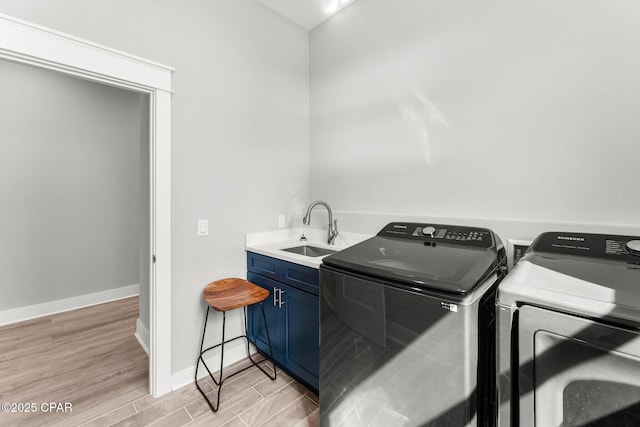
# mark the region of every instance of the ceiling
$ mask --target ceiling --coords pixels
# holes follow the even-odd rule
[[[356,0],[257,0],[307,30],[310,30]]]

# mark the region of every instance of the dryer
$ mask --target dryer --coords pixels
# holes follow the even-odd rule
[[[535,426],[539,427],[574,426],[640,426],[640,237],[567,232],[550,232],[540,235],[498,288],[497,308],[498,341],[497,360],[499,404],[498,425],[503,426]]]

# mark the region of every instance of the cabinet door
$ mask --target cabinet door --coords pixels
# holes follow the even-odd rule
[[[283,287],[280,283],[250,272],[247,275],[247,279],[251,282],[269,291],[270,294],[268,298],[262,302],[265,312],[267,324],[273,352],[273,357],[276,362],[282,363],[285,350],[285,319],[283,310],[278,308],[278,305],[274,304],[274,296],[277,297],[275,290]],[[254,341],[260,351],[268,355],[269,353],[269,346],[260,304],[255,304],[247,307],[248,334],[249,338]]]
[[[284,304],[281,309],[285,314],[285,335],[286,344],[284,358],[284,363],[287,368],[317,390],[319,385],[319,300],[316,296],[286,285],[280,285],[284,292],[283,297]]]

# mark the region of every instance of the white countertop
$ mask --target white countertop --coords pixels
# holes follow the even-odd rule
[[[318,269],[324,256],[316,257],[310,257],[282,250],[284,249],[304,245],[310,245],[318,247],[336,250],[340,250],[353,245],[369,238],[373,236],[344,232],[340,231],[334,242],[334,245],[327,245],[327,229],[318,229],[303,227],[305,228],[285,229],[265,232],[253,233],[247,233],[245,237],[245,247],[246,251],[252,252],[271,257]],[[303,232],[307,240],[303,242],[299,240]]]

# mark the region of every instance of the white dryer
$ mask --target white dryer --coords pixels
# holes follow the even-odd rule
[[[499,286],[497,301],[498,345],[497,358],[499,406],[498,425],[503,426],[528,426],[547,427],[570,426],[640,426],[640,237],[581,233],[549,232],[539,236],[513,270]]]

